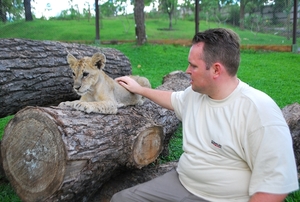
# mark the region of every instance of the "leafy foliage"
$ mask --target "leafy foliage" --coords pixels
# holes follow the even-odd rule
[[[0,9],[0,17],[2,22],[19,20],[23,18],[24,10],[23,0],[1,0]]]

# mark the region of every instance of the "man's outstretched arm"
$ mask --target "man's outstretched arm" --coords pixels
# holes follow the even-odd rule
[[[272,194],[260,192],[256,193],[251,197],[249,202],[283,202],[285,198],[286,198],[288,194]]]
[[[133,93],[139,94],[149,99],[163,107],[168,109],[173,110],[173,107],[171,103],[171,96],[172,92],[170,91],[166,91],[148,88],[140,86],[136,81],[131,78],[127,76],[123,76],[115,79],[118,83],[128,90]]]

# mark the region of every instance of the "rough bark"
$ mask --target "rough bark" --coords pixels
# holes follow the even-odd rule
[[[100,45],[100,28],[99,23],[100,25],[99,20],[100,22],[99,15],[100,17],[99,5],[98,0],[95,0],[95,14],[96,12],[95,19],[95,24],[96,34],[96,38],[95,36],[96,43],[99,43]]]
[[[299,103],[295,103],[291,105],[289,105],[287,106],[282,109],[283,114],[288,124],[289,128],[290,129],[293,141],[293,147],[295,155],[296,162],[298,170],[300,170],[300,105]]]
[[[120,76],[131,74],[131,65],[128,59],[124,54],[117,50],[109,48],[99,48],[85,45],[75,44],[71,44],[49,41],[40,41],[17,39],[0,39],[0,102],[0,118],[13,114],[26,106],[45,106],[56,105],[61,102],[69,100],[74,100],[79,98],[77,94],[73,91],[72,84],[73,86],[72,72],[67,63],[66,57],[69,52],[77,58],[87,56],[91,56],[97,52],[101,52],[106,55],[107,61],[104,71],[113,78]]]
[[[0,0],[0,16],[1,22],[6,23],[7,19],[6,12],[3,0]]]
[[[135,29],[137,41],[137,45],[141,45],[145,43],[147,39],[146,36],[145,22],[144,11],[144,1],[142,0],[135,0],[134,3],[134,9],[135,27],[136,25]]]
[[[24,0],[23,4],[24,2],[25,17],[25,21],[33,21],[33,19],[31,9],[31,0]]]
[[[240,0],[240,24],[239,26],[241,30],[244,30],[244,21],[245,13],[245,9],[246,3],[244,2],[248,0]]]
[[[141,106],[132,106],[119,109],[118,115],[87,114],[83,112],[70,109],[61,109],[57,107],[28,107],[18,112],[6,127],[1,144],[1,152],[3,160],[3,167],[6,175],[16,192],[23,201],[85,201],[113,176],[116,176],[123,168],[142,168],[155,160],[163,149],[166,149],[171,136],[176,130],[180,122],[175,116],[174,112],[162,108],[153,102],[148,100]],[[189,78],[184,72],[176,72],[164,77],[164,84],[158,88],[166,90],[184,90],[189,84]]]

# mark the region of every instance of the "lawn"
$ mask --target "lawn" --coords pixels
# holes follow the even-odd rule
[[[243,50],[241,56],[241,63],[238,75],[240,79],[254,87],[263,91],[270,95],[281,108],[285,106],[296,102],[300,103],[300,86],[298,70],[300,62],[300,54],[281,52],[257,51]],[[101,45],[104,47],[109,47],[117,49],[123,52],[131,60],[133,74],[145,76],[149,79],[153,87],[161,85],[163,76],[175,70],[185,70],[188,64],[187,58],[189,50],[189,47],[174,45],[160,45],[148,44],[138,47],[133,43],[127,43],[116,45]],[[0,38],[9,38],[13,37],[40,40],[53,40],[64,41],[73,40],[94,41],[94,24],[85,20],[75,21],[52,21],[34,20],[36,21],[26,23],[22,22],[9,23],[5,25],[0,25]],[[182,21],[178,20],[174,26],[175,31],[164,32],[156,28],[162,28],[167,26],[167,21],[157,19],[147,20],[146,24],[148,37],[155,39],[177,39],[181,38],[188,39],[192,37],[194,30],[192,21]],[[134,40],[134,36],[132,18],[123,18],[119,19],[106,19],[102,21],[101,36],[101,40],[110,40],[119,39]],[[282,42],[282,37],[262,34],[252,38],[252,33],[248,31],[236,31],[240,34],[243,44],[246,40],[248,44],[270,44]],[[171,141],[170,148],[170,156],[163,160],[171,160],[178,159],[181,153],[181,133],[179,129]],[[19,201],[18,198],[7,183],[0,184],[0,201]],[[2,137],[5,125],[13,116],[0,118],[0,137]],[[300,191],[291,194],[286,200],[288,202],[296,202],[300,201]],[[201,30],[208,28],[203,21],[200,26]],[[208,26],[212,27],[215,25],[211,24]]]
[[[43,20],[37,19],[33,21],[29,22],[20,21],[6,24],[0,24],[0,38],[24,38],[40,40],[74,41],[79,41],[93,43],[95,39],[95,23],[93,18],[90,20],[81,18],[80,20]],[[148,40],[167,39],[191,39],[195,31],[195,26],[194,21],[189,20],[175,19],[173,22],[173,30],[167,31],[164,29],[168,28],[169,22],[166,17],[162,16],[161,18],[146,18],[145,24],[146,26],[146,33]],[[122,16],[112,18],[105,18],[100,20],[100,41],[119,40],[135,40],[135,23],[132,15]],[[230,28],[234,30],[239,34],[243,45],[251,44],[268,45],[292,45],[292,39],[288,39],[285,37],[272,34],[254,33],[248,30],[241,31],[239,28],[224,24],[219,24],[212,22],[200,21],[200,30],[204,30],[209,28],[222,27]],[[300,38],[298,41],[298,47],[300,47]]]

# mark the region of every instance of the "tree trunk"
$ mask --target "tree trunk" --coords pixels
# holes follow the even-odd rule
[[[293,142],[293,148],[295,156],[297,168],[300,169],[300,104],[298,103],[294,103],[283,108],[282,111],[285,118],[287,122],[292,136]]]
[[[246,4],[245,6],[245,0],[240,0],[240,29],[243,30],[244,30],[244,22],[245,12],[245,8]]]
[[[0,0],[0,18],[3,23],[6,23],[7,20],[5,7],[3,1],[4,0]]]
[[[145,43],[147,39],[146,36],[145,24],[144,11],[144,1],[142,0],[135,0],[134,3],[134,9],[135,27],[136,25],[135,29],[137,41],[137,45],[141,45]]]
[[[167,110],[147,99],[143,105],[120,108],[117,115],[88,114],[71,109],[61,109],[57,107],[28,107],[18,112],[6,127],[1,144],[1,153],[3,160],[3,167],[6,175],[16,192],[23,201],[85,201],[113,176],[117,175],[123,168],[141,168],[154,161],[162,151],[167,149],[170,138],[177,128],[180,122],[173,111]],[[189,78],[184,72],[176,72],[168,75],[164,78],[164,84],[159,89],[176,91],[185,89],[189,84]]]
[[[76,199],[76,201],[83,199],[100,186],[115,172],[118,167],[124,166],[140,168],[147,165],[152,162],[157,158],[163,147],[164,136],[162,127],[157,125],[150,119],[134,112],[133,114],[131,110],[120,110],[118,116],[112,116],[95,114],[89,115],[76,111],[67,111],[55,108],[28,107],[18,112],[13,120],[7,125],[1,146],[3,159],[3,167],[7,177],[22,201],[50,201]]]
[[[168,12],[169,18],[169,30],[170,30],[174,29],[172,27],[172,13],[170,12]]]
[[[33,19],[31,9],[31,3],[30,1],[32,0],[24,0],[25,15],[25,21],[32,21]]]
[[[96,43],[99,43],[100,45],[100,34],[99,19],[100,14],[99,9],[99,7],[98,0],[95,0],[95,12],[96,14],[95,19],[95,23],[96,37],[95,36]]]
[[[26,106],[45,106],[56,105],[63,101],[74,100],[80,98],[73,90],[73,85],[72,72],[67,62],[66,57],[69,52],[78,58],[85,56],[91,56],[97,52],[101,52],[106,55],[107,61],[104,71],[112,78],[131,74],[131,65],[129,60],[124,54],[117,50],[109,48],[98,48],[91,46],[48,41],[40,41],[17,39],[0,39],[0,102],[0,118],[13,114]]]

